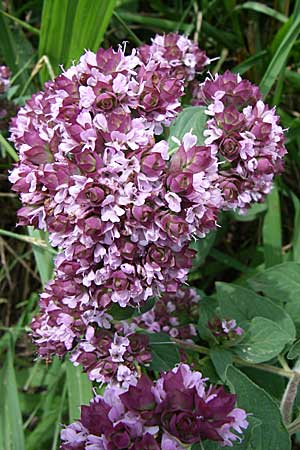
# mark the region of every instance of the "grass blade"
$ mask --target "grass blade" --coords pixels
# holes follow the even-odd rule
[[[282,236],[281,225],[280,202],[278,190],[276,186],[274,186],[270,194],[268,195],[267,200],[268,209],[264,219],[263,228],[263,238],[265,259],[265,263],[266,267],[270,267],[274,265],[282,263]]]
[[[8,155],[10,155],[12,159],[16,162],[18,161],[18,157],[16,152],[12,146],[9,143],[3,136],[0,132],[0,145]]]
[[[245,9],[251,10],[257,12],[267,15],[283,23],[287,22],[288,18],[283,14],[273,9],[268,6],[258,2],[255,2],[249,1],[235,7],[236,10]]]
[[[56,450],[57,448],[60,433],[61,429],[61,421],[64,409],[65,404],[65,400],[67,391],[67,387],[66,382],[64,385],[58,412],[55,428],[54,433],[51,450]]]
[[[232,72],[237,73],[241,75],[243,74],[253,67],[258,62],[262,59],[268,54],[267,50],[263,50],[248,58],[244,61],[236,66],[232,69]]]
[[[276,79],[285,65],[290,52],[300,32],[300,14],[295,17],[291,16],[289,20],[283,27],[285,27],[286,31],[279,45],[272,58],[260,84],[260,89],[264,97],[266,97],[270,91]]]
[[[25,450],[25,443],[23,429],[22,418],[15,372],[13,364],[13,353],[11,345],[7,352],[4,366],[2,370],[1,385],[2,394],[1,395],[0,420],[0,428],[2,439],[2,447],[6,450]]]
[[[7,18],[2,14],[0,14],[0,53],[5,63],[11,70],[13,74],[21,70],[32,56],[34,51],[31,45],[20,28],[14,24],[11,28]],[[28,78],[29,74],[28,70],[24,70],[20,75],[20,83],[25,83]],[[2,7],[0,3],[0,12],[3,12]]]
[[[126,23],[131,22],[135,23],[144,27],[152,27],[156,29],[164,30],[165,32],[174,31],[178,29],[188,34],[188,31],[192,29],[193,25],[192,26],[188,24],[184,23],[179,24],[176,22],[171,20],[158,18],[145,15],[132,13],[119,10],[118,14]]]
[[[2,14],[16,23],[17,23],[25,29],[32,33],[33,34],[39,35],[40,31],[36,28],[32,26],[26,22],[18,18],[3,11],[1,11]]]
[[[45,0],[43,7],[39,47],[39,57],[46,55],[49,59],[51,64],[54,69],[55,74],[59,74],[59,65],[63,65],[68,66],[73,60],[77,60],[86,48],[96,52],[101,43],[110,20],[115,6],[116,0],[95,0],[91,2],[88,0],[76,0],[76,2],[69,0]],[[49,76],[44,68],[40,74],[42,82],[46,82]]]
[[[92,384],[89,380],[86,374],[82,373],[80,366],[75,367],[70,361],[67,361],[67,368],[66,366],[67,378],[68,399],[69,407],[69,416],[70,422],[74,422],[74,421],[79,419],[80,415],[80,405],[87,405],[91,399],[92,395]]]
[[[52,276],[53,270],[53,258],[51,254],[47,248],[42,248],[37,246],[33,246],[32,248],[41,280],[42,284],[45,285],[49,281]],[[48,242],[47,233],[39,230],[35,230],[31,227],[28,227],[28,233],[30,237],[38,240]]]

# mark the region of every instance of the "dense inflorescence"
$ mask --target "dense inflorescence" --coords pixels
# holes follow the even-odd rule
[[[103,396],[98,396],[87,406],[81,407],[81,419],[62,430],[62,450],[75,450],[94,449],[113,450],[122,448],[131,449],[158,449],[167,450],[182,449],[199,441],[210,440],[218,442],[222,446],[231,446],[234,441],[242,439],[234,431],[239,434],[248,426],[245,412],[241,409],[235,408],[236,396],[226,392],[224,388],[206,384],[207,379],[203,379],[200,372],[193,372],[188,365],[181,364],[177,367],[163,374],[155,383],[143,374],[137,383],[124,388],[113,386],[108,387]]]
[[[195,325],[198,321],[199,309],[200,303],[199,305],[200,298],[195,289],[191,288],[185,288],[181,287],[173,294],[165,293],[156,301],[154,307],[145,313],[138,316],[133,321],[137,326],[153,333],[162,332],[169,334],[171,337],[180,339],[184,341],[191,342],[197,334]]]
[[[183,94],[184,82],[172,75],[173,64],[160,63],[151,57],[144,63],[135,50],[127,57],[120,47],[117,51],[100,49],[96,54],[87,51],[77,66],[73,66],[52,82],[46,83],[44,91],[33,96],[21,110],[11,126],[12,139],[20,153],[20,163],[13,171],[10,178],[23,203],[19,215],[20,225],[32,225],[49,231],[51,244],[61,248],[55,264],[55,280],[48,285],[41,299],[41,313],[33,322],[34,334],[43,356],[69,351],[74,338],[78,333],[72,328],[100,321],[104,311],[113,303],[136,306],[150,297],[165,291],[175,292],[178,285],[185,280],[194,253],[188,246],[192,235],[203,235],[214,226],[221,197],[219,191],[212,183],[217,169],[216,159],[206,149],[195,146],[196,138],[187,133],[179,152],[186,161],[186,169],[182,170],[175,155],[168,161],[168,147],[165,141],[155,142],[155,133],[179,112],[179,98]]]
[[[262,100],[259,88],[248,81],[243,79],[238,75],[227,71],[222,75],[217,75],[213,78],[195,86],[193,94],[195,105],[203,105],[207,106],[206,113],[209,117],[204,133],[206,145],[214,148],[214,154],[218,155],[220,161],[219,184],[224,200],[223,209],[239,208],[242,212],[253,202],[262,201],[266,195],[270,192],[274,175],[282,171],[283,167],[282,159],[286,152],[284,144],[284,136],[282,128],[278,124],[279,118],[275,113],[275,108],[270,109]]]
[[[48,283],[40,298],[40,313],[32,321],[33,336],[42,357],[62,356],[68,352],[74,365],[81,365],[92,381],[110,384],[102,396],[97,396],[89,406],[83,406],[80,420],[62,431],[62,450],[127,449],[184,449],[191,444],[208,439],[230,447],[247,426],[246,413],[235,407],[236,398],[221,387],[207,386],[199,373],[182,364],[161,376],[155,383],[140,372],[140,365],[148,366],[152,359],[148,335],[139,331],[168,333],[171,337],[189,342],[195,337],[199,297],[193,289],[180,287],[186,281],[195,253],[189,246],[194,238],[201,238],[217,226],[218,213],[223,209],[238,208],[243,211],[254,201],[261,201],[270,190],[274,175],[282,170],[282,159],[285,153],[283,133],[274,110],[262,102],[258,87],[229,72],[199,83],[194,78],[210,62],[205,53],[187,38],[174,33],[155,37],[151,44],[133,50],[126,57],[124,48],[85,52],[78,63],[44,86],[44,90],[33,96],[19,112],[11,125],[12,140],[18,151],[20,160],[9,177],[23,205],[19,212],[19,224],[33,226],[49,232],[50,243],[58,249],[53,280]],[[181,111],[181,100],[189,84],[193,83],[194,104],[202,106],[206,120],[203,136],[196,136],[191,130],[175,138],[176,148],[171,151],[162,134]],[[233,320],[218,319],[208,324],[217,341],[223,342],[241,337],[243,331]],[[130,321],[115,322],[114,311],[134,308],[138,311],[155,297],[154,308]],[[7,90],[5,74],[0,71],[0,90]]]

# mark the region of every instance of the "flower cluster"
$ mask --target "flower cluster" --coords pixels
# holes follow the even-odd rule
[[[72,299],[81,292],[76,292],[77,286],[71,281],[54,280],[48,284],[40,300],[41,313],[33,319],[32,326],[33,336],[38,347],[40,356],[47,358],[54,354],[63,356],[66,352],[70,352],[70,358],[74,365],[81,365],[91,380],[95,380],[102,383],[112,381],[125,384],[138,376],[136,368],[137,364],[148,364],[151,360],[148,336],[135,333],[135,327],[129,325],[125,322],[114,326],[112,322],[112,316],[104,311],[97,311],[88,302],[88,297],[81,296],[81,307],[78,312],[72,305]]]
[[[62,431],[62,450],[70,450],[99,449],[108,450],[127,449],[144,450],[148,449],[167,450],[184,449],[189,445],[206,440],[216,441],[223,446],[231,446],[234,441],[242,439],[235,433],[241,433],[248,427],[245,410],[235,408],[236,396],[225,391],[223,387],[207,386],[200,372],[192,372],[188,365],[180,364],[179,366],[165,373],[154,383],[147,376],[142,375],[138,382],[125,388],[110,386],[106,389],[103,396],[98,396],[87,406],[82,406],[80,420],[70,425]]]
[[[206,146],[212,146],[220,161],[219,184],[224,200],[223,209],[239,208],[242,212],[254,201],[262,201],[266,195],[270,192],[274,175],[282,171],[283,166],[282,159],[286,152],[284,145],[284,136],[282,128],[278,124],[279,118],[275,113],[275,108],[271,109],[262,101],[259,88],[246,80],[242,80],[240,76],[227,71],[222,75],[217,75],[212,79],[208,79],[203,83],[196,86],[194,90],[194,105],[207,105],[206,113],[209,117],[204,133]]]
[[[0,67],[0,94],[3,94],[9,89],[10,85],[10,80],[11,74],[10,70],[7,66],[3,65],[1,66]]]
[[[217,161],[209,148],[196,146],[197,138],[187,132],[178,151],[169,161],[167,143],[162,141],[155,143],[155,132],[177,114],[180,105],[179,98],[183,93],[184,81],[173,76],[173,65],[167,66],[150,55],[148,61],[142,61],[135,49],[128,57],[120,47],[118,51],[101,49],[95,54],[88,51],[81,57],[80,62],[46,85],[43,92],[33,95],[11,124],[12,140],[19,151],[20,162],[9,177],[20,196],[23,206],[19,212],[20,224],[34,226],[49,231],[52,245],[61,248],[55,262],[55,279],[47,287],[41,298],[41,313],[33,322],[34,336],[43,356],[60,355],[72,349],[78,336],[86,336],[88,325],[99,324],[112,304],[137,306],[152,296],[165,292],[175,292],[179,284],[184,281],[191,266],[194,252],[187,247],[194,235],[203,236],[214,226],[221,201],[220,191],[213,183],[217,175]],[[190,43],[190,54],[196,48]]]
[[[196,290],[192,288],[183,288],[181,287],[173,294],[164,293],[156,302],[154,307],[150,310],[134,319],[134,323],[139,327],[144,328],[150,332],[164,332],[170,335],[171,337],[180,339],[184,341],[190,342],[197,334],[194,323],[197,323],[198,319],[199,304],[200,298],[197,294]]]
[[[208,326],[212,333],[217,339],[221,343],[228,341],[234,340],[243,335],[245,331],[240,327],[239,327],[234,319],[229,320],[225,319],[216,318],[208,322]]]
[[[196,74],[203,71],[204,67],[211,62],[203,50],[199,49],[198,46],[185,36],[180,35],[176,33],[171,33],[166,35],[156,35],[151,45],[144,45],[139,48],[139,55],[143,61],[153,60],[161,65],[161,67],[168,69],[173,77],[180,80],[191,81],[195,78]]]

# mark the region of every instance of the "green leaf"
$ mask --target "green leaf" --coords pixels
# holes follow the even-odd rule
[[[224,317],[235,319],[240,326],[247,325],[253,319],[258,316],[263,317],[272,321],[287,335],[288,341],[292,342],[295,338],[296,333],[294,324],[288,313],[282,308],[266,297],[259,296],[254,292],[249,289],[236,285],[227,283],[216,283],[217,295],[222,315]]]
[[[264,317],[256,317],[250,322],[250,327],[246,333],[244,338],[234,349],[236,354],[245,360],[254,363],[260,363],[266,361],[268,361],[281,353],[285,346],[290,340],[289,333],[285,331],[274,322]]]
[[[288,18],[283,14],[269,7],[268,6],[258,2],[249,1],[237,6],[235,9],[247,9],[267,15],[279,21],[284,23],[287,22]]]
[[[255,419],[261,422],[261,427],[256,421],[256,428],[250,439],[250,445],[249,449],[258,450],[291,450],[291,444],[288,432],[283,424],[280,411],[277,405],[270,395],[254,383],[243,373],[234,367],[230,366],[227,371],[226,375],[227,381],[232,391],[237,394],[237,401],[238,407],[245,409],[248,414],[252,414]],[[246,433],[251,432],[251,425]],[[237,448],[243,448],[239,446]]]
[[[205,138],[202,132],[205,130],[208,117],[204,112],[207,107],[201,106],[192,106],[184,109],[177,117],[172,123],[169,130],[170,134],[168,140],[169,145],[170,153],[172,153],[178,148],[178,144],[171,138],[176,138],[181,141],[185,133],[190,132],[197,136],[197,145],[204,145]]]
[[[177,345],[170,339],[169,335],[162,333],[142,333],[147,335],[149,339],[149,342],[152,354],[152,361],[150,365],[151,369],[156,371],[167,370],[173,367],[180,362],[180,356]]]
[[[282,237],[281,224],[280,205],[279,194],[276,186],[274,186],[271,193],[268,195],[267,200],[268,209],[264,219],[263,228],[263,238],[265,259],[265,263],[266,267],[270,267],[282,262]]]
[[[47,415],[38,423],[34,430],[30,432],[26,439],[26,449],[35,450],[40,450],[43,444],[49,440],[52,436],[54,425],[57,419],[57,409],[48,411]]]
[[[165,32],[169,31],[174,32],[177,28],[182,31],[188,34],[188,30],[192,29],[192,24],[181,23],[179,27],[177,27],[177,22],[171,20],[163,19],[146,15],[132,13],[127,11],[128,8],[126,8],[126,12],[119,9],[118,14],[127,24],[131,22],[140,25],[144,29],[145,26],[153,27],[157,29],[157,28],[161,28]]]
[[[39,45],[39,57],[46,55],[49,59],[56,75],[59,73],[59,65],[69,66],[73,60],[77,61],[86,48],[96,52],[102,41],[115,6],[116,0],[78,0],[74,1],[70,0],[44,0]],[[48,74],[46,70],[41,70],[41,81],[44,82],[48,80]]]
[[[150,297],[143,305],[140,309],[138,308],[134,308],[135,311],[134,314],[135,317],[145,313],[149,311],[154,308],[155,304],[157,299],[154,297]]]
[[[249,279],[248,282],[256,291],[261,291],[267,296],[275,300],[278,300],[282,302],[297,302],[300,295],[300,265],[293,262],[287,262],[268,269]]]
[[[267,372],[251,367],[243,367],[239,368],[242,372],[246,374],[252,381],[265,390],[273,397],[280,401],[283,395],[286,386],[285,379],[281,376],[274,373]]]
[[[299,34],[300,30],[300,16],[299,14],[294,18],[292,15],[289,20],[284,24],[282,28],[283,32],[281,37],[280,42],[268,67],[261,81],[260,85],[260,89],[264,97],[266,97],[270,91],[276,79],[281,71],[285,65],[290,52]]]
[[[129,306],[127,307],[121,307],[119,304],[115,303],[109,308],[108,313],[113,316],[114,320],[126,320],[132,317],[135,312],[135,308]]]
[[[233,68],[232,70],[234,73],[238,73],[242,75],[249,70],[268,54],[267,50],[263,50],[251,56]]]
[[[43,285],[44,285],[51,279],[53,272],[53,257],[49,251],[45,248],[41,248],[36,246],[32,246],[33,251],[40,277]],[[29,236],[36,239],[40,241],[44,241],[48,244],[48,234],[45,232],[40,230],[36,230],[31,227],[27,227]]]
[[[217,343],[216,339],[210,330],[208,326],[208,321],[212,320],[219,315],[217,311],[218,303],[216,299],[209,297],[205,298],[201,298],[199,309],[199,317],[197,329],[199,334],[202,339],[210,341],[213,343]]]
[[[13,362],[13,354],[11,349],[9,348],[6,355],[4,366],[1,372],[1,384],[0,391],[1,395],[0,412],[0,443],[5,450],[25,450],[25,445],[21,411],[18,390]]]
[[[214,248],[215,249],[211,249],[210,256],[220,262],[226,266],[231,267],[238,271],[246,273],[250,270],[248,266],[245,265],[235,258],[229,255]]]
[[[210,350],[209,354],[216,370],[220,378],[223,382],[225,382],[226,376],[226,371],[229,365],[231,365],[233,361],[233,356],[231,351],[227,349],[218,348],[214,348]]]
[[[18,161],[18,157],[16,152],[14,149],[4,137],[0,132],[0,146],[7,154],[11,156],[12,159],[16,162]]]
[[[195,257],[193,261],[193,267],[190,272],[192,272],[196,270],[203,264],[211,249],[214,244],[216,237],[216,232],[217,231],[213,230],[205,237],[192,242],[189,247],[193,249],[197,252]]]
[[[293,344],[289,351],[287,355],[287,358],[292,360],[298,358],[300,355],[300,339]]]
[[[80,366],[75,367],[70,361],[67,361],[66,371],[67,379],[68,402],[69,404],[69,418],[70,422],[74,422],[74,421],[79,419],[80,415],[80,405],[88,405],[91,399],[92,395],[92,383],[88,378],[87,374],[83,373]]]

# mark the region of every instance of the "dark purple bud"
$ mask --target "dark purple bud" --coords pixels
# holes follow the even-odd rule
[[[173,173],[167,177],[167,185],[171,191],[176,193],[180,193],[183,195],[188,195],[192,193],[193,191],[193,174],[190,172],[184,172],[180,171],[182,172]]]
[[[143,364],[150,363],[152,359],[151,351],[149,345],[149,337],[143,334],[134,333],[128,336],[130,343],[128,350],[139,363]]]
[[[130,431],[129,427],[125,424],[121,422],[116,425],[111,429],[105,432],[105,436],[108,442],[107,449],[108,450],[120,450],[129,449],[131,446],[131,438]]]
[[[239,156],[240,145],[238,141],[233,137],[229,136],[225,138],[220,142],[219,150],[220,148],[220,153],[223,157],[229,161],[232,161],[238,158]]]
[[[150,206],[146,205],[141,205],[143,206],[133,206],[132,209],[132,214],[134,218],[138,221],[142,223],[148,222],[151,218],[153,214],[153,210]]]
[[[165,266],[169,264],[172,256],[171,254],[171,250],[166,247],[160,247],[156,245],[151,245],[148,251],[147,258],[148,261],[157,263],[161,267]]]
[[[95,171],[98,168],[102,166],[102,162],[100,158],[95,154],[87,150],[84,151],[80,153],[75,153],[75,160],[79,168],[84,172],[90,173]]]
[[[225,131],[229,131],[231,132],[237,130],[242,130],[243,128],[245,119],[243,114],[239,112],[237,108],[235,106],[231,105],[230,105],[221,113],[216,113],[215,116],[218,126],[225,130]]]
[[[127,392],[120,395],[120,398],[122,402],[127,409],[141,413],[154,410],[156,406],[155,398],[152,392],[153,383],[147,376],[143,374],[139,379],[136,386],[130,386]]]
[[[142,170],[147,176],[151,177],[155,177],[160,175],[165,167],[165,161],[164,161],[159,153],[151,153],[141,158],[141,166]]]
[[[200,438],[200,421],[195,414],[189,411],[163,411],[161,418],[163,426],[170,434],[178,439],[183,443],[190,445],[194,443],[199,442]]]
[[[136,440],[136,441],[131,448],[131,450],[160,450],[161,447],[160,447],[155,439],[151,434],[147,433],[141,438]]]
[[[128,289],[129,283],[129,281],[125,273],[120,270],[113,272],[112,277],[112,287],[117,291],[122,291]]]
[[[117,67],[119,64],[121,60],[121,51],[116,52],[111,48],[107,50],[102,49],[104,48],[99,48],[99,49],[96,54],[96,58],[99,69],[100,68],[101,72],[107,75],[108,74],[115,72]]]
[[[116,105],[117,101],[116,96],[112,93],[102,93],[96,97],[96,104],[98,108],[105,111],[109,111],[113,109]]]
[[[261,122],[256,122],[253,126],[250,131],[254,134],[257,140],[264,141],[268,139],[270,135],[272,129],[272,125],[271,123]]]
[[[82,424],[86,427],[90,434],[97,435],[95,436],[100,436],[109,430],[112,431],[112,424],[108,417],[108,414],[111,408],[102,400],[98,401],[100,402],[95,401],[91,402],[88,406],[81,406],[81,420]]]
[[[177,216],[169,214],[166,214],[160,218],[160,224],[163,230],[169,235],[171,239],[177,239],[188,232],[188,225],[185,220]]]
[[[258,161],[257,171],[260,173],[271,174],[274,172],[274,168],[272,162],[267,158],[259,158]]]
[[[140,98],[141,105],[146,112],[149,112],[154,110],[158,107],[160,98],[159,93],[156,89],[151,89],[153,90],[148,89],[143,92]]]

